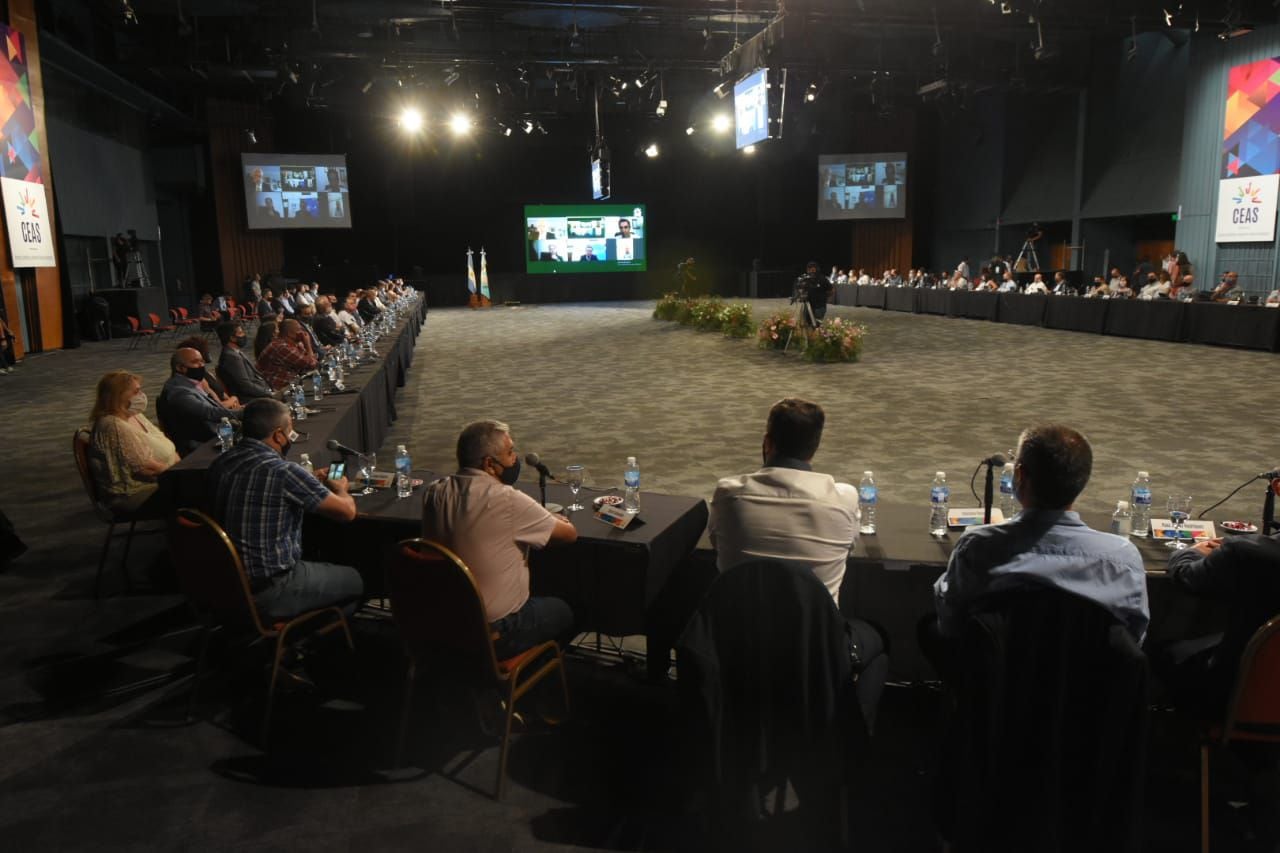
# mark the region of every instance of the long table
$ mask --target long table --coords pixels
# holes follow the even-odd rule
[[[376,360],[358,366],[346,376],[346,392],[328,394],[322,400],[308,404],[317,413],[295,424],[295,429],[305,437],[294,444],[287,457],[297,462],[302,453],[308,453],[318,466],[327,459],[325,445],[331,438],[354,448],[376,450],[383,442],[396,415],[395,396],[397,389],[404,385],[407,372],[412,362],[415,344],[426,317],[427,305],[424,298],[417,308],[402,319],[394,330],[376,345],[382,351]],[[207,470],[218,454],[216,442],[211,439],[163,474],[164,487],[170,490],[178,506],[202,506],[206,503],[205,484]]]
[[[836,304],[879,308],[894,311],[966,318],[1083,332],[1177,342],[1192,342],[1280,352],[1280,309],[1248,305],[1230,305],[1199,302],[1187,303],[1164,300],[1144,301],[1071,297],[896,287],[836,285]]]

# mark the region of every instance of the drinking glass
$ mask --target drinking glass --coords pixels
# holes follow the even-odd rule
[[[376,491],[373,485],[373,480],[376,468],[376,453],[370,453],[361,457],[361,467],[359,473],[364,484],[364,488],[356,494],[363,496],[370,495]]]
[[[1171,520],[1174,526],[1174,539],[1166,543],[1166,547],[1176,550],[1182,550],[1188,547],[1182,536],[1183,525],[1190,515],[1192,500],[1190,495],[1171,495],[1168,499],[1167,506]]]
[[[586,507],[578,503],[577,498],[579,492],[583,485],[585,469],[583,465],[577,464],[571,464],[566,467],[566,481],[573,496],[573,500],[566,510],[570,512],[580,511]]]

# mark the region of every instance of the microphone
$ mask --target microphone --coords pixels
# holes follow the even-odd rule
[[[1280,478],[1280,469],[1271,470],[1263,472],[1257,475],[1257,479],[1263,479],[1272,480]]]
[[[979,468],[983,465],[987,466],[984,488],[983,509],[983,524],[990,524],[992,511],[994,485],[993,480],[993,472],[995,467],[1003,467],[1006,463],[1006,457],[1000,453],[996,453],[981,461]]]
[[[532,467],[542,476],[552,480],[556,479],[547,466],[541,460],[539,453],[531,452],[525,455],[525,463]]]
[[[352,456],[364,457],[364,454],[342,444],[335,439],[330,439],[325,443],[328,450]]]
[[[980,462],[980,465],[986,465],[990,466],[1003,467],[1008,461],[1004,455],[1000,453],[996,453]]]

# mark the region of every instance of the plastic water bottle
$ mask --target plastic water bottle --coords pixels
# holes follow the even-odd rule
[[[634,456],[627,458],[624,473],[624,507],[627,513],[634,515],[640,511],[640,469]]]
[[[1019,511],[1018,501],[1014,493],[1013,481],[1014,463],[1005,463],[1000,476],[1000,499],[999,506],[1005,518],[1009,519]]]
[[[397,445],[395,460],[397,498],[405,498],[410,496],[412,490],[411,477],[412,465],[410,456],[405,444]]]
[[[873,471],[864,471],[858,489],[860,516],[860,522],[859,533],[864,534],[876,534],[876,506],[878,499],[878,490],[873,475]]]
[[[307,417],[305,392],[301,384],[294,385],[294,395],[295,419],[299,421],[306,420]]]
[[[945,472],[937,471],[931,487],[931,508],[929,526],[930,535],[937,536],[945,536],[947,532],[950,490],[946,480]]]
[[[310,473],[314,474],[314,466],[308,453],[301,453],[299,460],[299,465]]]
[[[1127,501],[1121,500],[1117,502],[1116,511],[1112,514],[1110,532],[1117,535],[1124,536],[1130,536],[1132,527],[1132,514]]]
[[[217,435],[220,451],[225,451],[231,448],[234,443],[234,429],[228,417],[223,417],[220,422],[217,429]]]
[[[1140,537],[1149,536],[1152,499],[1150,477],[1148,471],[1139,471],[1131,489],[1131,536]]]
[[[324,379],[322,373],[318,371],[313,375],[313,390],[314,398],[317,402],[322,399],[324,395]]]

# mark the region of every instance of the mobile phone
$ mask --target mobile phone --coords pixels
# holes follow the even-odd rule
[[[330,465],[328,473],[328,479],[334,481],[342,479],[345,473],[345,462],[335,462]]]

